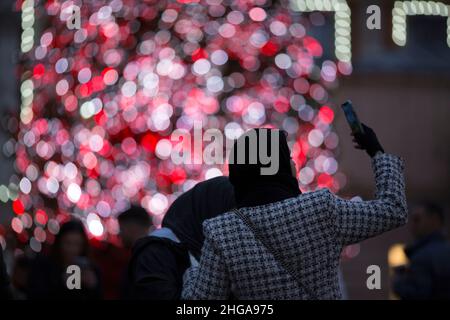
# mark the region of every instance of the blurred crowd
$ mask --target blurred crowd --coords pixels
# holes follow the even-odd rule
[[[36,299],[135,299],[129,275],[128,264],[131,257],[131,249],[138,240],[147,236],[153,229],[150,218],[145,209],[133,206],[118,216],[122,246],[110,243],[89,241],[83,225],[80,221],[74,219],[63,224],[53,244],[45,249],[39,254],[31,255],[27,253],[16,255],[13,249],[2,250],[1,278],[1,297],[15,300]],[[392,280],[392,290],[399,299],[450,299],[450,245],[445,235],[444,229],[445,219],[444,210],[436,204],[425,202],[412,206],[409,211],[409,227],[414,241],[405,247],[405,252],[409,263],[395,268]],[[66,283],[68,275],[65,269],[73,263],[81,268],[81,290],[68,290]]]
[[[127,265],[131,255],[131,248],[138,239],[147,236],[152,228],[151,220],[146,210],[140,207],[133,206],[118,217],[120,228],[121,244],[116,244],[89,240],[82,222],[76,219],[69,220],[63,224],[52,245],[43,248],[42,252],[38,254],[20,250],[20,254],[11,246],[2,252],[2,279],[9,279],[2,282],[2,298],[8,298],[17,300],[32,299],[129,299],[129,286],[130,288],[127,272]],[[67,271],[69,265],[78,265],[81,270],[81,290],[68,290],[67,285],[67,280],[70,275]],[[10,244],[15,243],[12,238]]]

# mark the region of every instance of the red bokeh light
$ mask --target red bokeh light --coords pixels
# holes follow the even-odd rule
[[[331,124],[333,122],[334,118],[334,112],[331,108],[327,106],[324,106],[320,108],[319,113],[319,117],[321,121],[327,124]]]
[[[19,215],[23,214],[25,210],[24,207],[23,203],[18,199],[17,199],[13,201],[12,204],[13,211],[18,215]]]
[[[33,69],[33,76],[37,79],[41,78],[44,75],[45,71],[45,66],[42,64],[37,64]]]
[[[41,37],[24,59],[24,76],[33,94],[31,104],[23,110],[16,146],[16,166],[21,184],[17,200],[13,200],[13,210],[18,216],[15,225],[21,241],[28,242],[33,235],[33,228],[39,228],[33,241],[51,241],[54,224],[62,223],[73,213],[85,222],[89,214],[95,214],[103,225],[129,202],[142,204],[159,222],[175,196],[212,173],[227,173],[226,163],[175,165],[170,158],[175,143],[169,139],[174,130],[181,129],[193,134],[194,123],[201,122],[203,132],[209,129],[219,129],[227,139],[231,131],[241,132],[259,126],[282,128],[287,132],[298,168],[311,167],[319,156],[333,157],[337,142],[330,148],[325,142],[333,130],[334,115],[327,92],[335,78],[332,66],[342,73],[352,72],[348,67],[328,61],[328,69],[323,69],[322,46],[315,38],[305,35],[304,17],[293,16],[289,8],[278,2],[270,2],[270,8],[247,1],[216,2],[203,0],[188,0],[148,2],[133,0],[118,2],[97,0],[83,2],[81,30],[69,30],[60,17],[61,5],[54,1],[35,6],[35,20],[46,19]],[[306,190],[322,186],[338,190],[333,176],[314,172],[311,181],[301,185]],[[102,233],[97,222],[92,228],[106,239],[117,237],[106,227]],[[35,226],[23,228],[22,221],[25,208]],[[192,16],[192,1],[206,7]],[[308,141],[308,134],[315,129],[314,140]],[[200,159],[202,150],[196,150],[192,156]],[[313,70],[327,76],[313,77]]]

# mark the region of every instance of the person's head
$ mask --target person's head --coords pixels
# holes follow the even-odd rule
[[[200,258],[201,249],[203,245],[204,239],[202,224],[206,220],[217,216],[228,211],[235,206],[233,187],[230,183],[228,178],[220,176],[196,184],[193,188],[179,196],[172,204],[168,210],[162,222],[162,226],[169,228],[174,232],[181,241],[196,258]]]
[[[136,206],[131,206],[129,209],[123,212],[118,216],[118,220],[120,228],[120,236],[125,247],[131,248],[137,240],[147,235],[149,231],[152,224],[151,219],[148,213],[144,208]]]
[[[286,136],[286,132],[275,129],[260,128],[249,130],[238,139],[235,142],[229,158],[229,175],[230,181],[233,185],[235,190],[236,201],[238,205],[259,186],[266,184],[275,185],[285,191],[286,195],[295,196],[300,193],[296,176],[295,165],[291,158]],[[270,201],[270,194],[266,199]]]
[[[61,227],[58,234],[56,235],[55,240],[53,247],[53,253],[56,258],[62,263],[68,264],[73,263],[77,257],[87,256],[88,252],[89,245],[87,236],[83,225],[81,221],[73,219],[61,225]]]
[[[410,214],[410,225],[412,234],[417,238],[423,237],[442,229],[444,225],[444,213],[442,207],[430,202],[426,202],[418,204],[412,207]]]

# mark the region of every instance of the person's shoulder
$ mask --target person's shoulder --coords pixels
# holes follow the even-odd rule
[[[232,211],[228,211],[213,218],[205,220],[203,223],[203,226],[208,228],[209,227],[219,226],[222,225],[226,224],[231,221],[233,221],[236,217],[235,213]]]
[[[240,220],[233,211],[228,211],[213,218],[205,220],[203,223],[203,231],[206,238],[215,236],[222,233],[229,229],[230,226],[236,224],[236,220]]]
[[[143,238],[139,239],[133,247],[132,252],[133,256],[138,255],[143,252],[147,252],[147,253],[151,252],[170,251],[174,252],[175,251],[179,251],[185,248],[183,245],[174,241],[170,239],[152,236],[150,235]]]
[[[133,272],[141,265],[146,267],[151,266],[170,265],[175,260],[184,259],[188,259],[188,250],[182,245],[172,241],[171,240],[148,236],[140,240],[133,249],[132,255],[128,265],[130,269]]]
[[[410,260],[411,264],[420,265],[426,265],[430,266],[442,259],[446,259],[450,257],[450,253],[449,248],[444,241],[431,241],[422,245],[418,248],[413,251],[410,255]]]
[[[296,197],[296,199],[300,199],[303,197],[313,197],[328,196],[332,194],[332,192],[327,188],[322,188],[311,191],[310,191],[303,193]]]
[[[425,245],[423,246],[422,250],[419,250],[418,255],[421,256],[429,257],[433,257],[437,258],[444,255],[450,256],[450,244],[445,239],[438,241],[431,241]]]
[[[327,201],[331,199],[334,195],[328,188],[322,188],[312,191],[305,192],[295,197],[290,199],[292,203],[299,204],[312,201],[314,202],[321,201]]]

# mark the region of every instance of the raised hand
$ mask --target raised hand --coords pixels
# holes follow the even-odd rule
[[[363,129],[363,133],[358,133],[352,134],[353,137],[354,147],[358,149],[364,150],[368,153],[370,157],[374,157],[378,152],[384,153],[384,150],[379,142],[377,137],[374,131],[363,123],[361,123]]]

